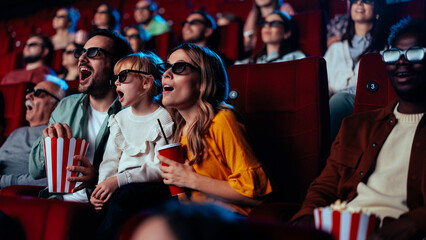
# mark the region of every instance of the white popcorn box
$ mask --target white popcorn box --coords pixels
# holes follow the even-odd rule
[[[82,139],[68,138],[63,138],[47,137],[43,139],[44,147],[46,171],[49,192],[54,193],[71,193],[73,188],[75,187],[75,182],[70,182],[66,180],[69,177],[75,177],[77,173],[75,172],[66,171],[66,167],[71,165],[76,166],[80,166],[80,161],[75,160],[72,158],[76,155],[80,155],[84,156],[86,154],[88,147],[88,142]]]
[[[377,218],[374,214],[365,213],[360,211],[361,212],[354,212],[346,210],[334,210],[329,207],[322,208],[318,208],[314,209],[314,213],[315,225],[316,229],[321,230],[332,235],[336,240],[365,240],[375,229]]]

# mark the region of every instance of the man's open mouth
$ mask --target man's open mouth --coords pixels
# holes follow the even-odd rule
[[[84,81],[92,75],[92,73],[91,69],[87,68],[89,67],[82,66],[81,68],[80,66],[80,80],[83,81]]]
[[[31,111],[34,107],[31,101],[27,100],[25,103],[26,109],[29,111]]]

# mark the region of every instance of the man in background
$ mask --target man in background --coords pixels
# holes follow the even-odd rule
[[[152,36],[156,36],[164,33],[170,31],[170,27],[165,19],[160,16],[157,12],[158,8],[155,2],[151,0],[141,0],[136,3],[134,10],[134,16],[136,23],[140,25],[144,29]]]
[[[47,186],[46,178],[36,180],[31,177],[28,170],[28,164],[29,156],[32,146],[36,139],[42,135],[42,131],[47,125],[51,114],[65,94],[68,87],[66,82],[51,75],[45,75],[46,80],[39,83],[32,89],[27,89],[26,100],[26,119],[29,123],[29,126],[22,127],[14,130],[0,149],[0,189],[12,185],[40,185]]]
[[[54,71],[49,67],[53,56],[53,45],[50,39],[42,34],[34,34],[36,35],[31,35],[27,41],[24,45],[23,52],[23,60],[26,65],[24,69],[14,70],[2,78],[1,84],[15,84],[23,82],[31,82],[35,84],[45,80],[43,75],[47,74],[56,75]]]

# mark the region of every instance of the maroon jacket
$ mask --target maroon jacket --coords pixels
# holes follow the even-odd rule
[[[37,68],[30,70],[20,69],[14,70],[3,77],[1,84],[17,84],[23,82],[31,82],[35,84],[37,84],[40,82],[45,80],[45,79],[44,75],[47,74],[56,75],[54,71],[49,67],[44,65]]]
[[[338,199],[351,201],[357,194],[356,190],[359,183],[374,170],[374,163],[385,141],[394,127],[397,120],[393,114],[393,110],[396,104],[396,99],[384,108],[373,111],[357,114],[349,117],[344,120],[339,133],[332,147],[330,156],[324,169],[321,174],[311,185],[301,209],[293,218],[293,220],[305,215],[313,215],[313,208],[327,206],[334,202]],[[426,233],[426,117],[424,116],[421,120],[416,130],[411,151],[407,185],[407,205],[409,210],[406,214],[416,221],[417,225]]]

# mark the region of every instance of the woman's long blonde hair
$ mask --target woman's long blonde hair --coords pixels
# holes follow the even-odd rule
[[[195,104],[198,106],[197,111],[198,120],[189,126],[187,138],[188,149],[194,157],[190,164],[199,163],[207,151],[208,146],[206,140],[209,128],[213,118],[220,109],[224,108],[231,109],[230,105],[224,104],[228,97],[229,86],[227,74],[221,58],[215,53],[207,48],[192,44],[182,44],[171,51],[169,56],[177,50],[181,49],[186,53],[198,69],[200,69],[200,92]],[[186,122],[176,109],[174,109],[172,114],[176,124],[176,131],[174,137],[174,142],[179,142],[183,132],[182,132]]]

